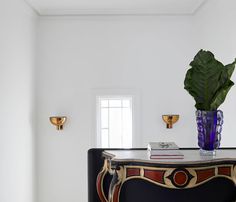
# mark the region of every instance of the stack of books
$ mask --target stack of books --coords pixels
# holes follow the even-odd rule
[[[150,142],[148,145],[148,150],[150,157],[150,159],[183,159],[184,157],[183,153],[180,151],[178,146],[173,142]]]

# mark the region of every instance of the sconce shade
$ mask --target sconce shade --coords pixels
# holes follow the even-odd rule
[[[65,116],[54,116],[56,117],[51,117],[49,118],[51,123],[57,127],[57,130],[63,130],[63,126],[67,119],[67,117]]]
[[[171,129],[172,128],[174,123],[176,123],[179,119],[179,115],[162,115],[163,122],[164,121],[167,125],[165,126],[169,129]]]

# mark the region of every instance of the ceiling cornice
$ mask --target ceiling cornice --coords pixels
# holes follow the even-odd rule
[[[196,15],[205,5],[209,0],[205,0],[194,10],[193,15]]]
[[[68,9],[54,9],[56,10],[49,9],[51,10],[43,9],[45,10],[40,10],[39,12],[41,16],[74,16],[93,15],[162,15],[166,16],[179,15],[191,15],[195,12],[181,13],[161,13],[157,10],[153,9],[112,9],[107,10],[97,9],[93,10],[89,9],[74,9],[76,10]]]
[[[39,6],[35,5],[31,2],[27,0],[24,0],[25,2],[36,14],[40,16],[41,15],[40,11]]]
[[[41,9],[40,6],[33,2],[29,0],[25,0],[26,3],[40,16],[85,16],[92,15],[90,16],[97,15],[136,15],[159,16],[190,16],[196,14],[203,6],[206,2],[208,0],[204,0],[198,7],[191,11],[187,12],[177,12],[173,13],[161,12],[157,9]]]

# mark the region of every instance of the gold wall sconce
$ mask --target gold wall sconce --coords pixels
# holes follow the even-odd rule
[[[166,127],[166,128],[170,129],[174,126],[172,125],[175,124],[179,119],[179,115],[162,115],[162,117],[163,121],[167,124]]]
[[[57,130],[63,130],[63,126],[67,119],[67,117],[65,116],[56,116],[52,117],[49,117],[51,123],[57,127]]]

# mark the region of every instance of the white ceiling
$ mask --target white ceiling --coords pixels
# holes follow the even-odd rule
[[[96,15],[103,14],[101,15],[112,14],[143,14],[166,15],[190,15],[195,13],[203,4],[207,0],[25,0],[41,15]]]

